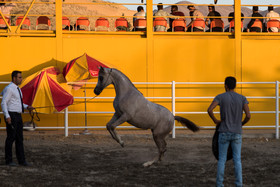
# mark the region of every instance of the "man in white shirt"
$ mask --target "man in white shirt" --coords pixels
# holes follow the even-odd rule
[[[277,17],[280,17],[278,13],[273,11],[274,10],[273,6],[268,6],[268,12],[265,17],[269,17],[267,18],[265,18],[265,23],[267,27],[267,22],[270,20],[276,20],[280,21],[280,19]],[[269,30],[269,32],[278,32],[278,28],[276,27],[270,27]]]
[[[190,32],[191,30],[191,28],[195,19],[200,18],[200,19],[204,19],[204,15],[198,10],[193,6],[195,5],[188,5],[189,13],[191,17],[192,15],[191,20],[191,21],[187,26],[187,31]],[[203,31],[204,29],[203,27],[197,26],[196,28],[195,26],[193,30],[196,31]]]
[[[16,166],[12,159],[12,150],[13,142],[15,141],[16,152],[16,156],[19,164],[25,166],[29,165],[25,159],[23,143],[23,125],[21,113],[23,113],[25,109],[32,110],[34,107],[23,104],[22,97],[22,93],[19,87],[22,81],[22,73],[19,71],[12,71],[12,82],[7,86],[5,88],[2,93],[3,95],[1,105],[5,120],[6,124],[7,137],[5,143],[5,155],[6,165],[12,166]]]
[[[166,20],[167,20],[167,16],[172,16],[171,14],[163,10],[163,6],[162,3],[160,3],[157,5],[158,11],[153,15],[157,17],[162,17]],[[165,31],[167,30],[165,26],[157,25],[155,27],[155,31]]]
[[[9,19],[8,23],[10,21],[11,23],[11,15],[10,17],[11,11],[16,5],[15,3],[0,3],[0,10],[5,17]],[[5,24],[1,24],[0,27],[0,29],[7,29],[7,26]]]
[[[138,6],[137,9],[137,13],[134,14],[133,17],[134,15],[133,20],[133,24],[135,28],[133,29],[136,31],[146,31],[146,26],[136,25],[135,24],[136,20],[139,19],[146,19],[146,16],[143,6]]]

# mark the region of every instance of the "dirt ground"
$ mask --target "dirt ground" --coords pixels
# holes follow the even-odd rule
[[[143,163],[153,158],[157,153],[156,147],[150,134],[144,135],[121,134],[122,138],[125,142],[125,147],[123,148],[112,139],[109,133],[85,135],[74,135],[70,133],[70,136],[66,138],[61,134],[50,134],[43,132],[24,132],[24,138],[25,150],[27,161],[32,165],[28,167],[19,166],[13,167],[6,166],[4,163],[4,152],[5,132],[0,132],[0,186],[99,186],[188,186],[192,187],[203,186],[215,186],[216,166],[217,162],[211,152],[211,138],[179,137],[175,139],[167,138],[168,148],[162,163],[146,168],[142,166]],[[280,157],[279,140],[268,138],[261,137],[257,138],[243,138],[242,157],[244,186],[279,186],[280,182]],[[233,162],[229,161],[226,166],[225,179],[225,186],[234,186]]]

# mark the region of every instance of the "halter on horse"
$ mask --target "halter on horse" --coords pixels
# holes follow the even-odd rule
[[[115,69],[106,68],[100,67],[98,82],[94,90],[95,95],[99,95],[108,85],[113,84],[115,88],[116,94],[113,104],[115,112],[111,120],[107,124],[106,126],[112,137],[123,147],[124,143],[116,132],[115,128],[125,122],[127,122],[136,127],[143,129],[151,129],[153,136],[153,138],[158,148],[159,154],[154,160],[144,163],[144,166],[148,166],[153,164],[155,162],[161,161],[161,158],[166,150],[166,144],[165,137],[171,132],[175,119],[187,127],[194,132],[198,131],[199,127],[192,122],[182,117],[178,116],[174,116],[169,110],[162,106],[149,101],[142,95],[128,78],[124,74],[119,71]]]

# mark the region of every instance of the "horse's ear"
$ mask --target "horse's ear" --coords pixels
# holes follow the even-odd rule
[[[104,71],[104,68],[101,66],[98,67],[100,71]]]

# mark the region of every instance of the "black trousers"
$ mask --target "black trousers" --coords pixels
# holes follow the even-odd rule
[[[12,158],[12,150],[13,144],[15,141],[16,152],[16,156],[19,164],[21,164],[25,162],[24,148],[23,145],[23,126],[22,117],[20,113],[14,112],[9,112],[9,114],[11,118],[11,124],[7,124],[7,121],[6,123],[6,127],[7,137],[5,143],[5,156],[6,164],[7,164],[13,161]]]

